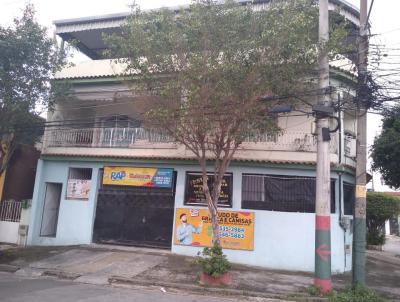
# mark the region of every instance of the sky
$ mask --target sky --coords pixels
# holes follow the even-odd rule
[[[49,35],[55,30],[52,23],[55,20],[75,18],[107,14],[129,11],[129,5],[134,2],[131,0],[31,0],[36,9],[38,22],[49,28]],[[400,20],[399,16],[400,6],[400,0],[375,0],[370,17],[372,37],[371,44],[375,44],[384,45],[388,55],[383,61],[382,68],[390,68],[388,63],[400,63],[400,51],[393,48],[400,48]],[[0,0],[0,25],[9,25],[15,16],[18,16],[27,2],[26,0]],[[144,9],[182,5],[190,3],[190,0],[137,0],[136,2]],[[368,119],[368,145],[370,146],[373,142],[374,137],[380,132],[380,124],[381,116],[374,114],[369,114]],[[390,190],[390,189],[382,185],[379,175],[375,175],[374,180],[374,186],[377,191]],[[359,0],[346,0],[350,3],[359,7]],[[75,59],[84,59],[83,55]]]

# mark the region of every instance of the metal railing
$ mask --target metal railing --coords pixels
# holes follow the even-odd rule
[[[166,135],[147,130],[143,128],[87,128],[85,129],[54,129],[46,130],[45,139],[45,145],[48,147],[93,147],[108,148],[112,147],[129,148],[133,148],[137,145],[143,144],[166,143],[171,143],[173,140]]]
[[[266,135],[260,139],[256,140],[247,139],[245,143],[242,147],[242,149],[259,149],[275,151],[314,152],[316,152],[317,148],[317,137],[311,133],[307,133],[303,131],[285,131],[281,133],[274,135]],[[338,145],[337,140],[338,138],[336,134],[331,134],[330,151],[336,154],[338,151]]]
[[[22,204],[23,203],[18,201],[12,200],[7,200],[0,203],[0,221],[17,222],[19,222],[21,217]]]
[[[167,135],[144,129],[145,128],[97,128],[75,129],[51,129],[46,130],[45,139],[45,147],[83,147],[106,148],[132,148],[167,143],[174,143],[173,139]],[[307,133],[303,131],[285,131],[279,134],[266,134],[254,136],[250,135],[247,137],[241,148],[242,150],[251,149],[257,149],[275,151],[314,152],[316,152],[317,144],[316,136],[311,133]],[[338,149],[337,136],[332,133],[330,147],[331,153],[337,153]]]

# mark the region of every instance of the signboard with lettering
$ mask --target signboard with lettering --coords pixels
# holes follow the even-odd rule
[[[187,172],[186,177],[185,197],[184,204],[187,205],[207,205],[206,198],[203,191],[203,182],[201,173],[197,172]],[[232,207],[232,174],[225,174],[222,182],[220,195],[218,203],[219,207]],[[214,179],[214,175],[208,173],[208,185],[211,192],[212,189],[212,184]]]
[[[207,247],[212,247],[212,232],[211,218],[208,209],[180,208],[176,208],[174,243],[177,245],[196,246]],[[254,212],[222,211],[218,213],[218,218],[220,229],[221,246],[226,249],[249,250],[254,250]]]
[[[66,198],[69,199],[80,199],[85,200],[89,199],[89,194],[91,185],[91,181],[89,180],[73,179],[69,179],[67,185],[67,189]]]
[[[131,167],[104,167],[103,182],[104,185],[110,185],[131,186],[144,187],[167,188],[171,188],[173,181],[173,169],[165,168],[153,168]]]

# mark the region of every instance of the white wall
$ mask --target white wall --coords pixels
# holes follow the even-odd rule
[[[315,230],[315,214],[309,213],[295,213],[254,210],[244,210],[255,213],[254,251],[224,250],[229,260],[233,262],[276,269],[314,272]],[[345,263],[345,242],[349,241],[339,224],[338,194],[336,193],[336,214],[331,215],[332,272],[338,273],[350,270],[351,264],[348,256]],[[315,176],[315,172],[311,170],[296,171],[292,170],[265,168],[233,167],[228,171],[233,173],[233,206],[230,210],[237,211],[241,210],[241,187],[242,173],[273,174]],[[176,208],[186,208],[183,203],[184,197],[185,171],[193,171],[194,167],[183,167],[178,170],[178,176],[175,203]],[[176,245],[172,242],[172,252],[195,257],[202,248],[188,246]],[[331,178],[338,178],[333,172]],[[336,182],[336,191],[338,190],[338,182]]]
[[[19,237],[18,232],[19,226],[19,222],[14,222],[0,221],[0,242],[15,244],[18,244]]]

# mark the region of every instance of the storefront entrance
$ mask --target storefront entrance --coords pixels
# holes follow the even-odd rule
[[[175,185],[176,176],[174,172],[173,183],[171,188],[152,188],[120,186],[101,185],[98,194],[97,206],[93,236],[93,241],[99,243],[130,245],[165,248],[171,247],[174,209]]]

